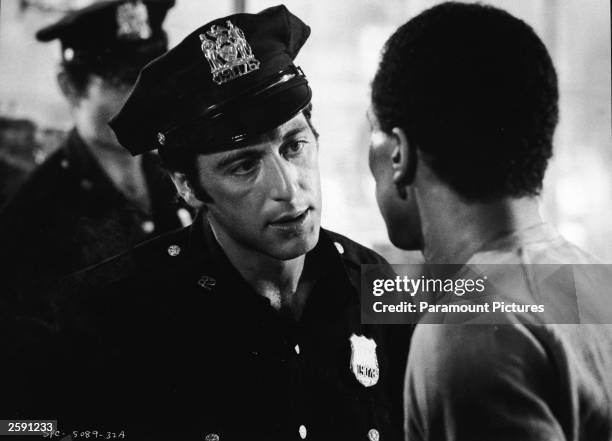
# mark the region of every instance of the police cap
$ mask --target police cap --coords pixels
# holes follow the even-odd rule
[[[37,31],[36,38],[42,42],[59,39],[62,46],[62,59],[64,63],[80,63],[90,65],[123,64],[140,68],[152,59],[164,53],[167,49],[167,37],[161,26],[168,11],[174,4],[174,0],[106,0],[94,3],[89,6],[69,13],[57,22]]]
[[[120,143],[134,155],[160,148],[165,152],[178,153],[190,152],[209,153],[233,149],[247,145],[259,135],[282,124],[296,115],[311,102],[311,90],[301,69],[293,64],[293,60],[310,34],[310,28],[282,5],[267,9],[257,14],[240,13],[217,19],[195,30],[174,48],[152,62],[143,69],[131,94],[124,106],[110,123]]]

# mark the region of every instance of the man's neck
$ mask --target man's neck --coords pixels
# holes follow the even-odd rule
[[[464,264],[476,253],[492,242],[520,230],[543,222],[539,212],[539,203],[536,197],[514,198],[507,198],[488,203],[468,203],[457,197],[444,197],[422,207],[427,212],[423,214],[422,219],[426,219],[423,226],[423,231],[425,247],[423,253],[426,261],[430,263],[451,264]],[[440,213],[449,213],[441,216]]]
[[[289,260],[280,260],[254,250],[242,244],[227,234],[224,230],[212,221],[210,223],[214,236],[232,264],[252,288],[260,295],[269,299],[272,307],[281,312],[285,312],[297,320],[300,316],[312,284],[308,275],[309,271],[305,270],[305,254]],[[208,222],[207,218],[203,216],[203,222]]]

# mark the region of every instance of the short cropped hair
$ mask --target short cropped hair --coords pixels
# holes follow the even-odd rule
[[[529,25],[502,10],[487,5],[447,2],[426,10],[400,27],[386,43],[372,86],[371,94],[373,109],[383,131],[390,133],[395,126],[403,129],[410,143],[414,143],[433,172],[468,201],[488,201],[503,197],[533,196],[539,194],[548,161],[552,155],[552,139],[558,119],[558,100],[557,77],[552,61],[544,45]]]

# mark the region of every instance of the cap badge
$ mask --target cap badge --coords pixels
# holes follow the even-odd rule
[[[353,333],[350,337],[351,349],[352,350],[350,363],[350,367],[357,380],[365,387],[373,386],[378,383],[379,375],[379,368],[376,353],[376,347],[377,345],[375,341],[364,336],[358,336]]]
[[[152,32],[149,22],[148,11],[144,3],[140,0],[131,0],[117,7],[116,16],[118,28],[117,29],[117,38],[127,40],[139,40],[151,38]]]
[[[243,31],[239,28],[235,26],[228,20],[225,27],[221,25],[213,25],[210,30],[203,34],[199,34],[201,45],[201,49],[210,65],[212,77],[214,82],[219,85],[226,83],[260,68],[260,63],[254,56]]]

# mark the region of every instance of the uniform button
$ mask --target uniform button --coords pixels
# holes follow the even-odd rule
[[[187,209],[183,208],[179,208],[177,211],[177,215],[183,227],[187,227],[193,223],[193,219],[190,213]]]
[[[148,221],[144,221],[141,225],[142,230],[146,233],[151,233],[154,231],[155,227],[155,225],[153,221],[147,220]]]
[[[299,430],[299,434],[301,439],[306,439],[307,435],[307,430],[305,426],[306,425],[300,425]]]
[[[371,441],[379,441],[380,437],[379,431],[376,429],[370,429],[368,433],[368,439]]]
[[[46,158],[46,156],[47,156],[45,152],[39,149],[36,149],[34,153],[34,162],[38,165],[42,164]],[[67,160],[63,160],[62,162],[66,161],[67,164]],[[66,168],[64,167],[62,166],[62,168]]]
[[[340,254],[344,254],[344,247],[338,242],[334,242],[334,244],[337,250]]]
[[[69,62],[73,60],[75,53],[74,55],[74,50],[71,48],[66,48],[63,52],[63,56],[64,60]]]
[[[171,256],[176,256],[180,254],[181,250],[180,246],[176,245],[170,245],[167,250],[168,254]]]
[[[205,441],[219,441],[220,439],[219,435],[214,433],[209,433],[211,434],[207,434],[205,438]]]
[[[300,353],[300,348],[298,344],[296,344],[294,348],[295,351],[298,356]]]
[[[86,179],[83,179],[80,183],[80,185],[84,190],[88,191],[92,189],[93,187],[93,183],[90,181]]]
[[[67,169],[69,167],[69,163],[67,159],[63,159],[60,163],[60,165],[63,169]]]

